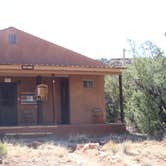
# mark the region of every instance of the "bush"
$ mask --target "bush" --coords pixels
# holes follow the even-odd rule
[[[5,157],[7,154],[7,149],[6,144],[0,143],[0,155],[1,157]]]
[[[155,46],[150,42],[144,42],[139,48],[136,52],[143,52],[146,54],[142,57],[136,54],[133,59],[132,64],[127,67],[123,74],[124,87],[125,105],[125,112],[126,118],[130,120],[130,122],[134,123],[139,132],[144,133],[153,134],[155,131],[162,130],[164,131],[164,125],[166,121],[166,58],[163,52],[159,51],[161,50]]]

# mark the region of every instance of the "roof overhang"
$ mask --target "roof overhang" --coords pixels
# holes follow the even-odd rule
[[[9,65],[0,65],[0,75],[9,76],[32,76],[41,75],[45,76],[58,75],[56,76],[65,75],[118,75],[122,73],[123,68],[93,68],[77,67],[73,66],[71,67],[63,66],[57,67],[59,66],[54,66],[36,65],[30,65],[32,64],[23,65],[26,67],[22,67],[24,66],[20,64],[19,65],[15,64],[16,65],[11,65],[7,64]]]

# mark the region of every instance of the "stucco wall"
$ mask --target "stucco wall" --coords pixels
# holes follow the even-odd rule
[[[10,77],[12,82],[13,82],[17,83],[17,121],[18,125],[22,125],[26,124],[28,125],[33,124],[37,124],[37,104],[21,104],[20,97],[20,95],[21,93],[34,92],[36,91],[36,77]],[[44,101],[43,104],[43,124],[52,124],[53,122],[53,110],[52,87],[52,78],[44,77],[42,79],[42,83],[47,84],[48,86],[48,100]],[[61,117],[60,98],[60,78],[55,78],[55,101],[55,124],[59,124],[60,122]],[[27,121],[23,118],[24,116],[24,111],[29,110],[31,110],[33,115],[32,120],[25,122]],[[6,77],[0,77],[0,82],[4,82],[4,78]]]
[[[52,124],[53,122],[53,107],[52,88],[52,78],[44,77],[42,79],[42,83],[48,85],[48,100],[44,101],[43,102],[43,109],[42,107],[43,115],[43,124]],[[32,77],[18,78],[20,77],[14,79],[16,80],[20,80],[20,85],[19,83],[17,87],[18,89],[18,95],[23,92],[35,92],[36,88],[36,78],[34,77]],[[56,84],[55,87],[55,102],[54,100],[55,106],[55,124],[59,124],[60,122],[60,82],[59,78],[56,78],[54,79]],[[22,112],[27,109],[29,109],[33,110],[33,117],[35,125],[37,122],[37,105],[32,105],[20,104],[20,102],[18,102],[18,123],[20,124],[24,123],[23,119],[22,118]]]
[[[70,76],[69,77],[69,99],[70,105],[69,103],[70,115],[70,124],[79,124],[96,123],[100,122],[101,123],[105,122],[105,112],[104,89],[104,77],[102,76],[88,76],[72,75]],[[33,114],[33,120],[32,124],[37,124],[37,105],[35,104],[21,104],[20,101],[20,94],[24,92],[35,92],[36,88],[36,78],[34,77],[10,77],[12,78],[12,82],[16,82],[17,84],[17,96],[18,100],[17,107],[18,125],[21,125],[26,123],[23,119],[23,114],[24,110],[32,110]],[[42,79],[42,83],[47,84],[49,89],[48,90],[48,100],[43,102],[43,123],[46,124],[52,124],[53,120],[53,110],[52,87],[52,78],[44,77]],[[61,124],[61,93],[60,84],[61,78],[55,78],[55,124]],[[93,80],[94,82],[94,87],[92,88],[83,88],[82,83],[83,80]],[[98,120],[94,120],[93,111],[94,108],[100,108],[102,112],[100,117]],[[0,82],[4,82],[4,77],[0,77]]]
[[[78,76],[74,75],[69,77],[69,85],[70,95],[69,93],[70,99],[70,122],[71,124],[75,124],[91,123],[97,123],[97,121],[95,122],[92,109],[93,110],[95,108],[100,108],[102,112],[100,119],[98,122],[102,123],[105,122],[105,110],[104,91],[104,76]],[[94,87],[92,88],[83,88],[82,83],[83,80],[93,80],[94,82]]]

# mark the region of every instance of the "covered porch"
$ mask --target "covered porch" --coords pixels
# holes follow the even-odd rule
[[[35,76],[10,76],[6,77],[2,76],[0,78],[0,102],[1,100],[0,107],[0,126],[7,126],[34,125],[38,125],[69,124],[69,77],[61,77]],[[44,89],[40,89],[45,87],[44,92],[36,92]],[[45,94],[37,94],[39,93],[47,93]],[[39,95],[44,95],[44,99],[43,97]],[[39,85],[42,86],[44,87],[39,87]]]
[[[96,71],[89,71],[86,69],[72,68],[58,70],[57,67],[51,67],[27,65],[17,65],[13,66],[9,65],[0,65],[0,126],[23,126],[46,125],[55,125],[68,124],[72,125],[93,124],[105,124],[105,115],[104,92],[104,74],[115,75],[113,74],[119,75],[119,83],[121,111],[121,119],[123,124],[123,117],[122,84],[121,69],[99,69]],[[47,88],[44,98],[38,94],[38,86],[43,85]],[[84,87],[84,86],[85,81],[92,81],[92,88]]]

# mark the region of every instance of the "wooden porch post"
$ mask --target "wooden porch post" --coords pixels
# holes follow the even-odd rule
[[[120,105],[120,110],[121,122],[124,123],[124,117],[123,104],[123,97],[122,84],[122,76],[120,73],[119,78],[119,91]]]
[[[42,101],[41,99],[37,99],[37,124],[42,124],[43,120],[43,116],[42,109],[43,106]],[[41,76],[37,76],[36,79],[36,85],[38,85],[42,83],[42,77]]]
[[[53,113],[53,124],[55,124],[55,81],[53,77],[52,84],[52,107],[53,111],[52,109]]]

